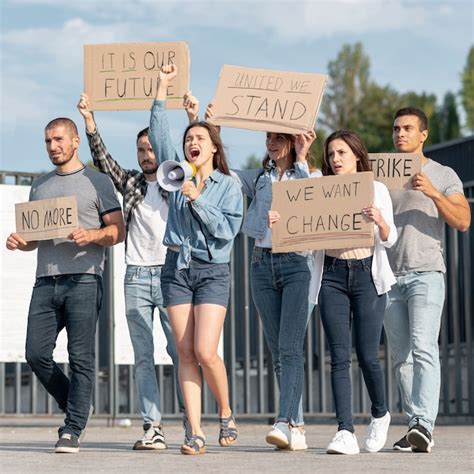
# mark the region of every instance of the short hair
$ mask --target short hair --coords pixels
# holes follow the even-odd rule
[[[59,126],[62,126],[67,129],[71,137],[75,137],[79,136],[78,129],[75,123],[75,122],[68,118],[63,117],[59,117],[52,120],[46,125],[45,130],[49,130]]]
[[[336,139],[341,139],[347,144],[354,154],[359,159],[357,162],[357,172],[366,171],[371,171],[371,166],[369,161],[367,148],[361,138],[354,132],[350,130],[338,130],[329,135],[324,144],[324,156],[322,168],[322,173],[324,176],[331,175],[335,175],[329,163],[329,144]]]
[[[149,136],[149,127],[146,127],[146,128],[142,130],[137,134],[137,138],[136,140],[137,144],[141,137],[145,136]]]
[[[412,115],[417,117],[419,121],[419,127],[420,131],[428,130],[428,120],[426,114],[422,110],[415,107],[405,107],[398,110],[395,114],[394,120],[402,116]]]

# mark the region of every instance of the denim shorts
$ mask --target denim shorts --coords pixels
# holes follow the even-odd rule
[[[202,304],[216,304],[227,308],[230,290],[230,271],[228,263],[215,264],[206,262],[199,260],[191,260],[189,268],[178,270],[177,265],[178,253],[168,249],[165,262],[162,269],[161,278],[161,286],[165,307],[172,305],[187,304],[199,305]]]

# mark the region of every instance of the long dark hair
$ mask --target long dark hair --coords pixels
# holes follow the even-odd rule
[[[196,127],[200,127],[205,128],[208,132],[211,140],[213,144],[217,149],[213,156],[213,165],[214,169],[219,169],[223,174],[230,175],[230,173],[226,158],[223,144],[220,135],[218,128],[211,124],[207,122],[203,121],[195,122],[188,125],[184,132],[183,137],[183,153],[185,156],[185,146],[186,138],[188,131],[192,128]]]
[[[354,132],[350,130],[338,130],[329,135],[324,144],[324,156],[322,168],[322,173],[324,176],[329,175],[335,175],[329,163],[329,155],[328,150],[330,142],[339,139],[343,140],[350,148],[354,154],[359,159],[357,162],[357,172],[366,171],[371,171],[371,166],[369,161],[367,148],[361,138]]]
[[[296,136],[292,134],[278,133],[284,137],[289,141],[291,146],[290,151],[292,162],[293,165],[296,160],[296,155],[295,144]],[[306,157],[310,170],[315,170],[314,163],[314,159],[312,154],[309,149]],[[266,169],[267,166],[270,160],[268,153],[267,152],[262,161],[262,168]]]

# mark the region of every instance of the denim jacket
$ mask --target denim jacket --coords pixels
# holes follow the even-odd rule
[[[233,170],[234,175],[238,178],[241,184],[243,193],[252,199],[246,214],[242,228],[243,232],[250,237],[256,239],[264,237],[268,226],[267,216],[272,204],[272,177],[275,178],[277,172],[274,162],[270,161],[266,169],[242,170]],[[308,164],[305,160],[304,162],[295,162],[295,167],[287,171],[289,179],[309,178],[309,171]]]
[[[239,232],[243,214],[243,199],[238,181],[231,176],[225,175],[216,169],[207,179],[204,189],[196,200],[188,201],[180,190],[169,194],[169,214],[163,244],[170,247],[179,247],[178,269],[188,268],[192,257],[211,263],[229,263],[234,238]],[[168,160],[180,161],[171,140],[164,101],[154,101],[151,111],[149,138],[158,163]]]

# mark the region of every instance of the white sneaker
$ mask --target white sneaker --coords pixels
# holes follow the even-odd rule
[[[336,434],[326,449],[326,453],[331,454],[346,454],[348,455],[359,454],[360,450],[358,444],[356,435],[347,430],[339,430]]]
[[[391,419],[390,413],[388,411],[383,417],[377,418],[372,417],[371,422],[368,427],[368,432],[367,437],[365,441],[365,447],[368,452],[373,453],[380,451],[385,445],[387,439],[387,435]]]
[[[303,431],[297,427],[291,427],[290,432],[290,441],[289,445],[287,449],[294,451],[301,450],[305,450],[308,448],[305,437],[305,431]]]
[[[288,423],[282,422],[278,422],[273,425],[272,430],[267,434],[266,438],[266,442],[275,446],[280,449],[287,449],[290,444],[290,436],[291,438],[290,429]]]

